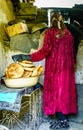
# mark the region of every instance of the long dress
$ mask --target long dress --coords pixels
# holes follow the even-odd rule
[[[60,37],[62,38],[57,38],[57,33],[58,35],[59,31],[58,29],[53,27],[54,28],[50,28],[46,31],[42,47],[36,52],[30,54],[32,61],[35,62],[39,61],[45,58],[45,69],[44,76],[45,74],[44,80],[43,97],[43,109],[45,114],[48,115],[52,115],[57,113],[55,112],[61,112],[64,114],[77,113],[76,93],[75,76],[74,64],[75,64],[74,46],[74,40],[70,32],[66,29],[65,32],[64,36]]]

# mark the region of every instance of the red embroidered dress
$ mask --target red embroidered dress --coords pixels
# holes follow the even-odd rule
[[[43,103],[44,113],[47,115],[51,115],[56,113],[57,112],[61,112],[64,114],[76,113],[77,112],[76,99],[76,88],[75,83],[74,66],[75,62],[74,55],[74,41],[72,36],[68,30],[66,28],[64,36],[60,37],[62,38],[57,38],[57,35],[59,32],[57,28],[50,28],[46,31],[45,36],[42,48],[38,50],[38,51],[32,54],[31,55],[32,61],[35,62],[39,61],[45,58],[45,75],[44,82],[43,99]]]

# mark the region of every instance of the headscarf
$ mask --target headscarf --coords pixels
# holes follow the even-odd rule
[[[59,29],[64,30],[66,27],[64,23],[64,21],[62,15],[58,12],[59,13],[54,13],[51,17],[51,21],[52,27],[57,27]]]

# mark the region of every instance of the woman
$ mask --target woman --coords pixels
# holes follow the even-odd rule
[[[45,70],[44,75],[45,73],[44,81],[43,100],[43,104],[44,114],[47,115],[55,115],[55,113],[58,117],[58,120],[51,124],[50,128],[65,128],[69,127],[69,124],[67,119],[66,116],[67,115],[74,113],[74,114],[77,113],[76,98],[76,91],[75,80],[74,67],[75,63],[74,46],[74,40],[71,34],[67,29],[63,21],[63,20],[62,16],[58,13],[54,13],[51,18],[51,21],[52,27],[48,29],[47,30],[45,34],[45,35],[42,47],[36,52],[29,55],[23,55],[23,54],[12,56],[13,60],[21,61],[24,60],[30,60],[34,62],[40,61],[41,60],[45,58]]]

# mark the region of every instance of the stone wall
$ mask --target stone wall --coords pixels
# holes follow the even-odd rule
[[[2,76],[4,74],[6,61],[5,58],[5,52],[6,54],[3,42],[4,37],[6,36],[4,28],[4,25],[9,21],[16,18],[14,17],[13,13],[13,10],[12,5],[10,0],[0,0],[0,76]]]
[[[79,84],[83,84],[83,40],[81,40],[78,47],[77,59],[76,72],[75,74],[76,78],[76,83]]]

